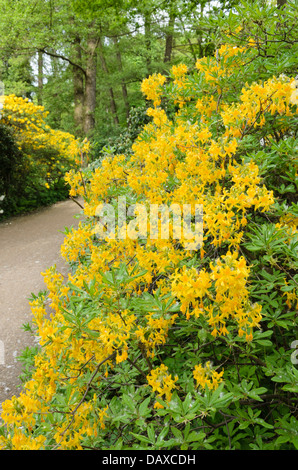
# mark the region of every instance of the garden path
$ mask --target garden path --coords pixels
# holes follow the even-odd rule
[[[22,329],[23,324],[31,321],[31,313],[28,299],[32,292],[36,294],[46,288],[41,273],[47,268],[55,264],[61,273],[67,273],[67,267],[60,255],[60,248],[65,236],[62,232],[66,227],[77,226],[79,219],[80,207],[71,200],[60,202],[31,214],[12,218],[0,223],[0,410],[3,401],[19,394],[19,386],[21,382],[19,378],[23,365],[17,360],[17,356],[27,347],[34,345],[34,338]]]

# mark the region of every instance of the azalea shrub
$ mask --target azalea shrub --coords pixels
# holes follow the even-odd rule
[[[170,78],[156,73],[144,80],[141,90],[150,102],[148,114],[151,118],[135,141],[130,154],[106,156],[98,167],[68,172],[66,179],[71,187],[70,195],[84,198],[84,217],[78,228],[66,230],[61,252],[70,266],[67,279],[52,266],[44,274],[47,291],[31,298],[33,319],[32,332],[38,337],[40,346],[37,351],[24,353],[24,382],[20,395],[4,402],[0,442],[3,449],[89,449],[110,450],[293,449],[298,448],[297,398],[298,384],[297,357],[297,246],[297,83],[293,75],[280,74],[257,78],[259,52],[255,32],[241,29],[241,16],[236,16],[231,31],[241,31],[240,40],[226,33],[226,43],[217,47],[213,57],[199,59],[193,72],[183,64],[172,67]],[[197,205],[203,208],[201,237],[195,241],[176,236],[172,218],[168,237],[144,237],[151,220],[128,214],[129,225],[119,224],[119,201],[133,207]],[[115,231],[108,231],[108,220],[102,219],[103,202],[116,214]],[[168,116],[167,106],[176,111]],[[161,216],[158,228],[164,228]],[[194,214],[191,221],[195,228]]]
[[[27,99],[13,95],[5,96],[0,122],[10,134],[19,156],[13,170],[7,167],[1,178],[5,181],[5,204],[3,217],[31,210],[37,207],[68,197],[69,187],[65,184],[64,175],[71,168],[79,168],[89,151],[90,143],[86,140],[81,142],[72,135],[49,127],[46,123],[48,113],[42,106],[38,106]],[[12,162],[7,152],[1,154],[1,162],[8,159]]]
[[[17,198],[24,188],[24,180],[25,172],[24,168],[25,164],[25,159],[22,153],[17,146],[10,129],[0,123],[0,194],[1,200],[0,215],[8,210],[7,209]]]

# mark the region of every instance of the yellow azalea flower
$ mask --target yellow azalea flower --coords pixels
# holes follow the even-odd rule
[[[193,373],[194,378],[196,382],[197,387],[201,386],[204,390],[207,386],[209,390],[215,390],[222,381],[222,377],[224,372],[223,370],[219,373],[213,369],[210,360],[203,366],[200,364],[195,366]]]
[[[173,380],[171,375],[168,372],[168,367],[162,364],[156,368],[151,370],[150,374],[147,375],[148,384],[152,387],[153,391],[157,392],[159,397],[162,398],[164,395],[166,401],[170,401],[172,396],[172,390],[176,388],[175,382],[179,379],[177,375]],[[158,407],[160,405],[155,405]]]
[[[161,101],[160,100],[160,87],[165,83],[166,79],[166,77],[160,74],[153,74],[153,75],[143,81],[141,86],[141,90],[148,100],[152,100],[154,105],[155,106],[159,106]]]

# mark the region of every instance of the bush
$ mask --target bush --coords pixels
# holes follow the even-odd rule
[[[67,177],[73,194],[84,196],[86,222],[66,232],[62,253],[72,269],[67,281],[52,267],[43,274],[48,291],[32,299],[33,331],[40,339],[40,345],[20,396],[3,403],[1,444],[4,449],[168,449],[259,449],[272,450],[297,448],[297,356],[296,351],[298,258],[297,205],[293,190],[297,169],[294,159],[297,140],[294,124],[297,113],[297,94],[295,78],[286,75],[257,78],[259,51],[243,33],[242,43],[236,47],[232,39],[217,49],[214,57],[199,59],[196,72],[190,74],[184,64],[173,67],[170,84],[162,75],[154,75],[143,81],[142,90],[153,105],[147,112],[152,118],[134,143],[131,156],[119,155],[106,157],[97,169],[69,173]],[[139,203],[148,209],[151,204],[203,204],[203,240],[177,237],[170,223],[170,237],[153,239],[144,235],[148,226],[139,214],[137,220],[130,213],[130,229],[139,228],[134,237],[124,237],[119,228],[114,239],[106,230],[111,222],[100,217],[102,202],[108,202],[118,216],[120,195],[128,204]],[[261,11],[265,22],[291,22],[291,7],[287,16],[281,16],[276,9],[268,8]],[[180,108],[171,119],[160,106],[163,98]],[[230,18],[235,32],[245,14]],[[47,317],[45,305],[50,298],[53,316]],[[24,360],[32,363],[32,357],[26,353]],[[288,183],[282,189],[281,179]],[[161,217],[160,228],[165,228]]]
[[[1,211],[3,211],[0,216],[4,217],[10,215],[16,211],[16,202],[23,192],[25,187],[28,174],[28,164],[25,157],[17,146],[14,140],[10,129],[0,124],[0,195],[4,196],[4,200],[1,203]]]
[[[105,156],[113,154],[130,154],[132,145],[135,140],[143,128],[145,124],[149,122],[151,118],[147,115],[146,106],[139,106],[137,107],[131,108],[126,128],[118,135],[111,136],[108,138],[105,137],[101,138],[95,136],[92,147],[92,153],[91,157],[93,161],[93,167],[97,167]]]
[[[69,189],[64,180],[65,173],[72,168],[77,168],[82,162],[89,150],[89,143],[85,141],[81,142],[77,140],[70,134],[60,131],[51,129],[46,123],[47,113],[42,106],[37,106],[28,100],[14,95],[5,96],[3,112],[1,123],[9,132],[13,152],[3,148],[2,159],[9,165],[2,169],[5,182],[5,188],[9,195],[6,200],[6,206],[2,218],[15,214],[29,211],[38,207],[49,204],[68,197]]]

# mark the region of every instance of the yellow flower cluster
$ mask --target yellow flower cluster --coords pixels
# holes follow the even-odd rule
[[[138,341],[140,341],[145,348],[148,356],[154,358],[155,354],[155,350],[156,346],[161,345],[166,343],[168,335],[169,328],[173,325],[176,319],[177,315],[172,315],[171,319],[159,318],[154,318],[154,311],[146,316],[146,322],[145,326],[140,326],[136,329],[135,334]]]
[[[166,77],[160,74],[153,74],[153,75],[142,81],[141,90],[148,100],[152,100],[154,105],[155,106],[156,106],[160,105],[161,99],[161,88],[164,83],[165,83],[166,79]]]
[[[158,396],[162,399],[164,397],[166,401],[170,401],[172,396],[173,391],[176,387],[175,383],[178,379],[177,375],[173,380],[172,375],[168,373],[168,367],[161,363],[161,366],[153,369],[147,377],[148,383],[152,387],[153,391],[157,392]],[[163,405],[157,402],[155,404],[155,408],[163,408]]]
[[[291,81],[291,85],[292,91],[290,98],[290,102],[293,104],[297,105],[298,103],[298,81],[295,77],[295,79]]]
[[[46,439],[44,436],[39,436],[35,438],[29,435],[29,436],[25,435],[22,429],[15,428],[16,429],[12,437],[9,434],[6,445],[6,448],[10,450],[31,450],[29,451],[36,450],[41,450]]]
[[[76,230],[72,230],[67,235],[66,233],[64,241],[61,247],[61,253],[64,258],[70,263],[76,260],[85,255],[88,250],[92,244],[91,237],[92,239],[92,233],[89,227],[79,223],[79,224]]]
[[[193,373],[194,378],[197,383],[197,387],[201,387],[204,389],[208,388],[210,390],[215,390],[222,381],[222,378],[224,371],[222,371],[219,373],[213,369],[210,360],[203,366],[200,364],[195,366]]]
[[[173,83],[174,87],[172,95],[174,104],[178,104],[179,108],[183,108],[185,103],[190,100],[190,96],[185,96],[183,92],[189,90],[190,83],[187,77],[188,68],[185,64],[181,63],[181,64],[172,67],[171,72],[173,79]]]
[[[232,75],[237,67],[239,67],[243,62],[243,58],[242,53],[246,49],[235,46],[233,47],[229,45],[222,45],[215,53],[215,57],[206,57],[197,60],[196,65],[197,70],[203,74],[206,81],[210,83],[222,86],[222,79],[226,79]]]
[[[288,307],[289,308],[296,309],[297,311],[298,305],[298,291],[297,289],[292,292],[285,292],[284,294],[286,297],[286,304]]]
[[[249,293],[246,286],[249,273],[249,269],[244,258],[237,259],[238,255],[237,252],[232,253],[228,252],[227,255],[217,260],[216,264],[210,263],[210,274],[203,269],[198,273],[195,268],[187,269],[184,267],[182,271],[177,270],[172,277],[172,286],[171,291],[181,302],[181,310],[189,319],[192,315],[196,317],[202,316],[206,318],[209,325],[212,330],[211,334],[215,337],[230,334],[227,325],[231,319],[232,326],[236,323],[238,327],[238,333],[241,338],[245,332],[247,341],[252,340],[252,331],[254,327],[258,327],[261,319],[261,305],[250,305],[249,300]]]
[[[296,233],[298,233],[298,217],[293,215],[294,214],[286,214],[285,216],[281,217],[279,223],[274,224],[277,228],[281,228],[285,230],[290,234],[289,235]]]
[[[86,156],[90,149],[90,143],[85,139],[82,143],[69,133],[52,129],[46,124],[46,120],[48,113],[43,106],[37,106],[26,98],[25,99],[12,95],[5,96],[1,120],[4,124],[11,128],[15,137],[17,144],[22,151],[29,156],[31,163],[46,163],[46,171],[52,170],[58,166],[63,174],[69,167],[70,165],[75,166],[81,164],[83,157],[86,164]],[[46,151],[50,152],[51,156],[47,158],[44,155]]]
[[[274,77],[261,84],[255,84],[251,86],[243,88],[240,98],[240,102],[232,106],[224,106],[221,115],[227,130],[226,135],[232,135],[239,138],[251,125],[253,128],[262,127],[266,124],[265,112],[272,115],[276,114],[290,116],[296,113],[289,108],[293,100],[292,93],[294,81],[283,78],[278,79]]]
[[[65,418],[61,426],[57,427],[54,437],[59,446],[59,450],[83,450],[81,443],[83,436],[92,436],[96,438],[98,434],[98,428],[105,429],[105,425],[104,421],[107,414],[107,407],[101,409],[97,409],[97,419],[90,422],[87,418],[91,410],[97,407],[98,401],[96,395],[94,395],[92,400],[83,403],[80,408],[80,413],[74,415],[74,417],[70,416]],[[63,432],[71,424],[72,426],[72,431],[68,433]]]

